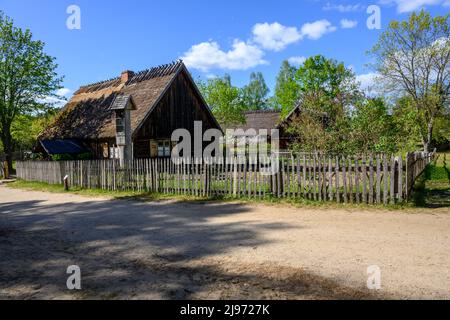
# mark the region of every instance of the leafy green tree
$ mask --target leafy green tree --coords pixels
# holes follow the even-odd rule
[[[351,108],[362,99],[363,95],[359,90],[359,86],[353,72],[345,67],[343,63],[318,55],[307,59],[303,65],[296,71],[295,78],[299,91],[299,104],[301,108],[301,116],[291,123],[290,133],[298,138],[296,144],[298,149],[340,153],[348,152],[350,148]]]
[[[301,109],[290,117],[288,121],[284,123],[286,132],[293,138],[293,142],[290,147],[296,151],[319,152],[324,152],[342,154],[350,153],[350,119],[349,117],[342,117],[336,118],[333,123],[327,113],[317,111],[316,106],[318,98],[323,99],[322,92],[311,94],[303,94],[301,100]]]
[[[250,80],[249,84],[242,89],[243,97],[243,101],[244,105],[247,110],[259,110],[266,109],[268,104],[268,95],[270,91],[268,87],[265,82],[262,72],[253,72],[250,76]]]
[[[356,78],[352,70],[345,67],[344,64],[331,59],[328,59],[321,55],[308,58],[304,63],[296,72],[295,79],[299,87],[300,97],[305,94],[317,97],[315,105],[316,111],[326,112],[333,119],[339,116],[343,116],[350,106],[354,104],[361,96]]]
[[[295,80],[295,74],[297,70],[295,67],[291,66],[287,60],[283,61],[277,77],[274,99],[274,109],[281,109],[281,115],[284,119],[297,105],[300,93],[299,86]]]
[[[302,107],[300,114],[294,113],[288,121],[283,123],[285,132],[292,136],[293,140],[289,147],[294,151],[309,152],[324,151],[331,151],[329,147],[331,143],[332,137],[327,131],[326,120],[326,115],[322,113],[314,111],[314,108],[316,97],[304,94],[302,98]]]
[[[11,133],[13,142],[13,146],[15,150],[31,150],[35,144],[38,137],[41,132],[49,125],[55,114],[55,110],[51,110],[45,114],[37,115],[30,115],[28,114],[18,115],[14,120],[11,127]]]
[[[440,145],[450,145],[450,114],[446,114],[436,119],[435,125],[433,133],[433,143]]]
[[[0,137],[3,147],[10,169],[12,169],[12,162],[11,155],[13,151],[12,123],[19,115],[35,114],[45,109],[49,106],[41,102],[45,97],[56,96],[54,92],[61,87],[62,78],[58,78],[56,71],[57,65],[54,58],[44,53],[44,42],[33,40],[30,30],[23,30],[15,26],[10,18],[0,12]]]
[[[411,96],[404,96],[397,99],[392,109],[392,114],[393,120],[397,129],[397,133],[398,149],[405,152],[417,150],[417,149],[421,144],[420,121],[419,110],[415,108]]]
[[[239,88],[232,86],[230,75],[226,75],[222,78],[215,78],[207,80],[207,82],[198,81],[198,86],[207,103],[220,124],[225,128],[245,122],[245,119],[243,113],[243,106],[241,92]]]
[[[372,48],[371,53],[375,60],[374,67],[380,75],[379,79],[385,90],[395,96],[408,96],[413,106],[417,111],[421,138],[424,150],[429,151],[436,119],[447,111],[449,107],[450,79],[450,29],[449,22],[450,14],[434,17],[423,10],[419,13],[412,13],[406,21],[392,21],[380,37],[376,45]]]
[[[351,147],[359,153],[382,152],[393,152],[397,151],[398,143],[397,138],[398,136],[393,117],[389,113],[388,107],[383,99],[379,98],[369,98],[355,106],[351,123],[352,124],[351,137],[351,141],[355,144]]]

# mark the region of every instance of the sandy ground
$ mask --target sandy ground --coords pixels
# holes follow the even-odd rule
[[[200,203],[117,201],[68,195],[14,190],[0,185],[0,299],[330,299],[419,298],[450,299],[450,212],[449,208],[391,212],[377,210],[305,209],[234,203]],[[80,265],[82,276],[82,290],[74,292],[66,289],[66,268],[70,265]],[[382,274],[380,291],[367,290],[367,266],[378,265]]]

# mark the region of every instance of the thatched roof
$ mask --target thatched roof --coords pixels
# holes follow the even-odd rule
[[[280,121],[280,112],[271,110],[260,110],[256,111],[248,111],[244,113],[245,119],[245,123],[236,126],[231,129],[242,129],[245,131],[249,129],[254,129],[258,131],[262,129],[267,129],[270,134],[270,129],[276,129]]]
[[[136,130],[169,86],[176,75],[185,67],[181,60],[173,63],[135,73],[129,72],[130,77],[126,79],[119,77],[81,87],[61,111],[53,123],[40,135],[39,139],[61,139],[76,138],[82,139],[115,138],[114,111],[110,108],[117,96],[131,96],[136,106],[136,110],[132,111],[132,133]]]

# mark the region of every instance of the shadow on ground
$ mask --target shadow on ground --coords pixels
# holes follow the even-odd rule
[[[219,219],[213,219],[241,214],[248,211],[245,205],[229,203],[179,203],[169,202],[145,203],[134,201],[90,201],[75,203],[48,204],[37,200],[0,204],[0,250],[2,258],[0,262],[0,298],[13,299],[47,299],[51,298],[74,299],[96,298],[105,299],[285,299],[325,299],[380,298],[365,290],[345,287],[334,281],[311,274],[301,269],[276,266],[269,263],[259,264],[246,264],[227,258],[227,253],[240,247],[257,248],[271,243],[264,236],[265,229],[288,229],[292,227],[282,223],[263,224],[240,219],[235,222],[224,222]],[[66,268],[72,264],[79,265],[82,271],[82,291],[71,293],[66,288]]]

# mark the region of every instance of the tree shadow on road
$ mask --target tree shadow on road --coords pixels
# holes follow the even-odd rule
[[[377,298],[381,297],[363,289],[348,288],[335,281],[318,276],[301,269],[282,267],[269,263],[244,263],[229,257],[232,251],[243,248],[251,250],[271,244],[274,240],[268,240],[263,234],[268,230],[286,230],[294,227],[283,223],[263,223],[251,218],[251,214],[245,205],[232,203],[181,203],[169,202],[147,203],[132,201],[93,201],[53,204],[37,201],[23,201],[0,204],[0,249],[3,258],[0,262],[1,281],[0,298],[81,298],[126,299],[130,298],[149,299],[330,299]],[[82,271],[82,292],[70,293],[66,287],[66,268],[72,264],[79,265]],[[302,227],[294,226],[300,233]],[[225,219],[233,216],[239,219]],[[248,213],[248,218],[241,214]]]

